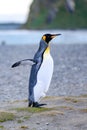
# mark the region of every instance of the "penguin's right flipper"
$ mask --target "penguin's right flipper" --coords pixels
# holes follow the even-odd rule
[[[37,63],[32,59],[26,59],[19,61],[13,64],[11,67],[12,68],[22,65],[28,65],[26,64],[31,65],[32,65]]]

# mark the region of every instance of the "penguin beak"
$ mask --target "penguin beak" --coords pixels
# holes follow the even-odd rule
[[[55,34],[51,35],[51,37],[52,39],[56,37],[57,36],[62,35],[60,34]]]

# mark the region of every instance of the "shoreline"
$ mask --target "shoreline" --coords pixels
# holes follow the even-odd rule
[[[58,33],[62,34],[62,35],[53,40],[52,43],[59,44],[83,44],[83,43],[87,44],[87,29],[85,30],[8,30],[0,31],[0,35],[1,39],[0,40],[0,45],[4,40],[5,44],[10,45],[19,45],[17,44],[21,45],[30,44],[35,44],[37,45],[39,43],[40,39],[41,38],[43,34],[48,33]]]

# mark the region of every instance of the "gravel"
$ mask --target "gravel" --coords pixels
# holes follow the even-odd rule
[[[87,44],[75,44],[71,45],[67,44],[66,45],[62,44],[63,45],[57,45],[51,44],[51,53],[54,60],[54,71],[52,81],[48,92],[47,95],[54,96],[58,96],[62,95],[67,96],[76,96],[83,95],[87,94]],[[36,51],[38,47],[37,45],[24,45],[20,46],[16,45],[3,45],[5,46],[0,46],[0,102],[6,101],[10,101],[27,99],[28,97],[28,82],[31,66],[27,65],[28,66],[22,66],[12,69],[11,66],[16,61],[28,58],[32,58]]]

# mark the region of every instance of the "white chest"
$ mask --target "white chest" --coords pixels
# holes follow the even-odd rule
[[[50,54],[45,57],[44,58],[41,66],[38,72],[37,79],[43,86],[46,91],[48,90],[51,80],[53,72],[53,68],[54,64],[53,66],[53,60]]]

